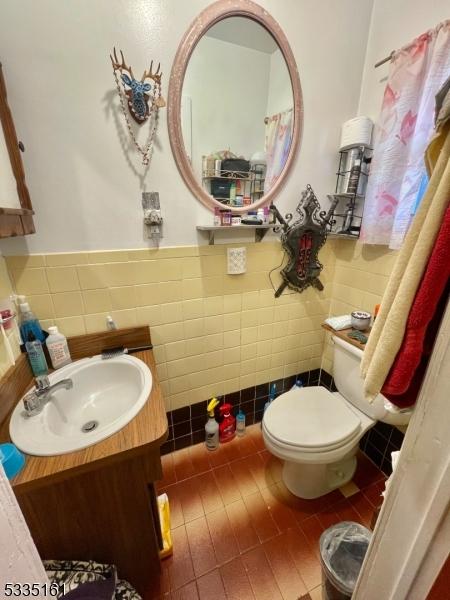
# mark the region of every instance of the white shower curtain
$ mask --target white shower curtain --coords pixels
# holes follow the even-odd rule
[[[268,117],[266,121],[265,140],[266,159],[267,163],[264,189],[266,194],[273,186],[278,179],[285,165],[289,152],[292,138],[293,124],[293,109],[288,110]]]
[[[376,127],[373,157],[365,201],[361,235],[361,241],[371,244],[385,244],[397,250],[401,245],[426,187],[426,171],[424,161],[424,153],[433,133],[435,97],[450,73],[450,19],[433,29],[422,35],[407,47],[398,51],[393,58],[385,91],[380,117]]]

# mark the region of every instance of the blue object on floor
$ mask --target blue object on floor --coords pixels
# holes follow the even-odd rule
[[[25,463],[25,457],[14,444],[10,443],[4,443],[0,445],[0,460],[5,472],[8,479],[12,479],[16,475],[18,474],[23,467]]]

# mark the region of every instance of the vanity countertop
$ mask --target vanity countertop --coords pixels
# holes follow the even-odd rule
[[[146,363],[152,372],[153,386],[148,400],[137,416],[118,432],[107,438],[87,448],[67,454],[45,457],[41,457],[26,455],[26,463],[24,468],[11,482],[14,489],[21,492],[67,478],[76,475],[151,451],[159,452],[159,448],[167,436],[168,426],[163,396],[157,375],[154,357],[151,349],[132,353],[136,357]],[[9,432],[9,413],[0,424],[0,441],[10,441]],[[122,344],[116,338],[121,334],[121,330],[102,334],[102,339],[115,340],[107,345],[111,348]],[[23,354],[19,359],[17,365],[19,376],[29,370],[26,365],[20,365],[26,358]],[[142,340],[132,343],[128,340],[124,345],[143,345]],[[74,338],[68,342],[74,359],[83,357],[73,355],[72,346]],[[99,353],[91,344],[87,344],[93,349],[92,355]],[[87,336],[79,336],[79,339],[88,342]],[[84,356],[88,355],[85,351]]]

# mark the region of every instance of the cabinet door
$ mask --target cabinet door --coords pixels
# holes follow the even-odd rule
[[[0,238],[27,235],[35,232],[33,220],[33,212],[30,196],[25,181],[25,175],[20,150],[24,151],[24,145],[18,141],[12,116],[7,99],[6,86],[1,63],[0,64],[0,120],[1,124],[0,133]]]

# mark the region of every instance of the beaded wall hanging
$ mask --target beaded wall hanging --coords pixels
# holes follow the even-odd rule
[[[145,70],[140,80],[135,79],[132,68],[125,63],[123,52],[120,50],[120,63],[117,55],[115,47],[110,57],[121,107],[130,136],[135,146],[142,157],[143,164],[148,166],[158,121],[158,110],[166,105],[161,93],[161,83],[162,75],[159,62],[157,69],[153,73],[153,61],[151,61],[149,70]],[[146,144],[142,145],[138,142],[129,119],[129,115],[140,125],[150,120],[150,133]]]

